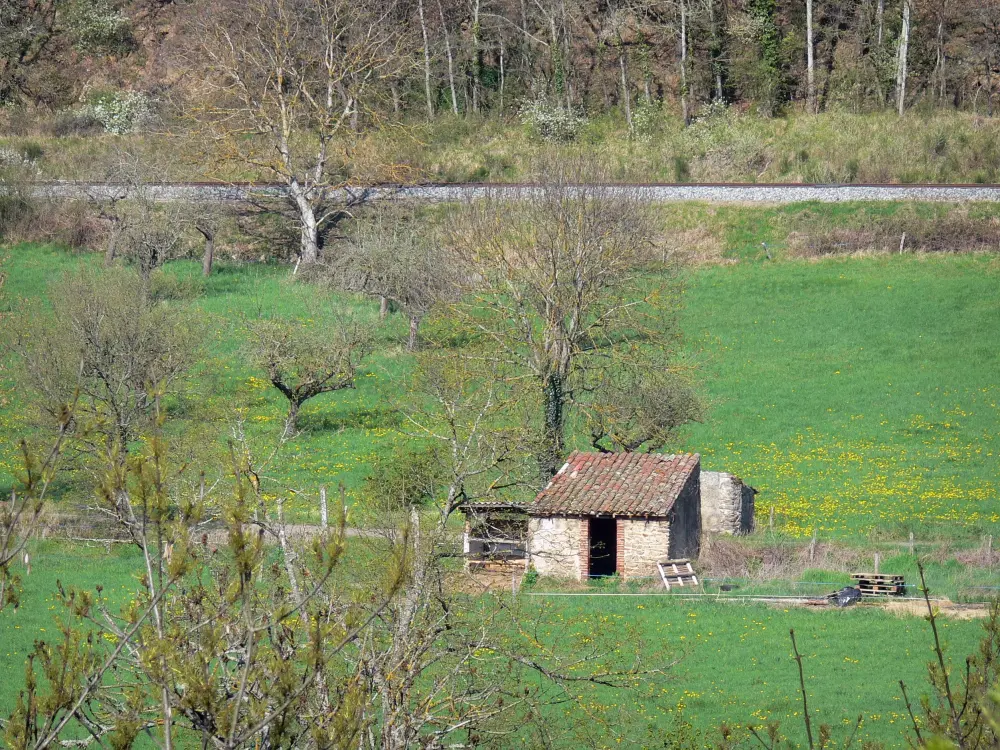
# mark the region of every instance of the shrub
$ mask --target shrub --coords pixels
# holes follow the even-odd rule
[[[390,511],[424,504],[433,499],[444,481],[439,453],[433,447],[422,449],[398,449],[390,456],[377,456],[372,465],[372,472],[364,482],[364,493],[375,508]]]
[[[95,92],[88,99],[88,113],[102,125],[107,132],[118,135],[122,135],[136,131],[151,114],[151,102],[148,96],[140,92],[128,91]]]
[[[566,143],[574,141],[578,136],[582,128],[586,123],[586,118],[581,114],[560,104],[555,104],[545,99],[540,99],[524,105],[521,110],[521,120],[542,139],[555,142]]]
[[[651,140],[660,130],[663,119],[662,107],[655,103],[647,103],[643,101],[638,104],[633,114],[633,133],[636,138],[643,141]]]
[[[88,108],[81,111],[64,111],[55,116],[51,125],[51,134],[57,137],[93,135],[104,130],[102,123],[96,119]]]
[[[87,52],[108,52],[122,54],[134,49],[135,44],[129,19],[119,10],[114,8],[105,0],[77,0],[68,6],[64,15],[64,23],[76,49]]]

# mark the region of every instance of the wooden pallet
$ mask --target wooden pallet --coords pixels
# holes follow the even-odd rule
[[[860,573],[862,574],[851,574],[853,579],[863,595],[885,595],[900,596],[905,594],[905,583],[903,575]]]
[[[689,559],[678,559],[676,560],[664,560],[656,563],[665,588],[669,591],[673,588],[696,587],[700,585]]]

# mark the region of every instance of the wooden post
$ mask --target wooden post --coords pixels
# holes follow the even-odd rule
[[[911,556],[914,555],[915,550],[914,533],[911,531],[909,534],[909,544],[908,542],[909,549],[909,553]]]
[[[339,491],[343,524],[346,525],[347,521],[347,516],[348,510],[346,502],[346,489],[342,481],[340,482],[338,487]]]
[[[326,529],[328,526],[328,513],[326,489],[325,486],[320,486],[320,522],[321,528]]]
[[[775,513],[775,509],[773,505],[770,507],[769,520],[769,529],[773,531],[774,525]]]
[[[810,543],[809,548],[809,558],[810,562],[814,561],[815,554],[817,542],[817,533],[815,529],[814,529]]]
[[[876,551],[874,554],[874,572],[876,575],[880,573],[880,553]]]

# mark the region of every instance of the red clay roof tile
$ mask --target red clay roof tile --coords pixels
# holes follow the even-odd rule
[[[573,452],[566,463],[544,489],[526,509],[535,516],[561,515],[667,516],[688,479],[699,467],[700,456],[695,454],[662,455],[658,454],[614,453],[609,454]]]

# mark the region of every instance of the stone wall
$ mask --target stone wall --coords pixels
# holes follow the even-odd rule
[[[754,499],[755,491],[744,483],[740,478],[724,472],[701,472],[701,514],[703,531],[708,533],[747,534],[752,532],[754,527]]]
[[[528,541],[529,564],[542,576],[568,577],[580,580],[586,576],[586,557],[581,561],[581,552],[586,550],[589,542],[586,525],[588,519],[560,517],[529,518]]]
[[[696,560],[699,554],[702,529],[702,496],[700,480],[700,463],[688,478],[671,510],[669,518],[671,528],[669,557],[673,559],[686,559]]]
[[[657,562],[669,557],[670,523],[665,519],[618,519],[618,549],[619,561],[618,572],[623,578],[658,577]]]

